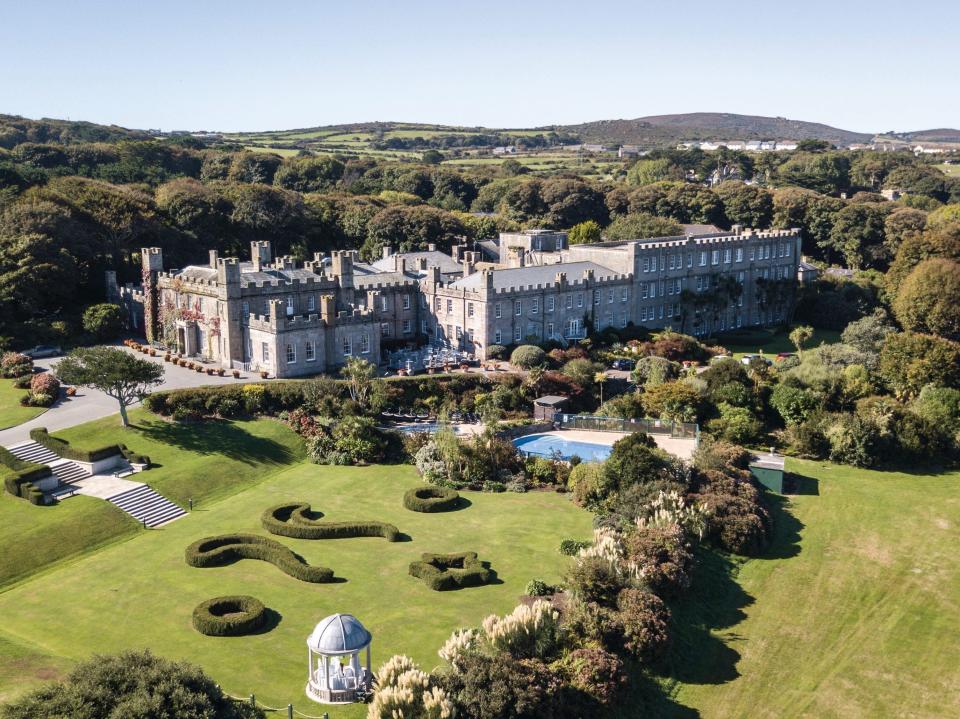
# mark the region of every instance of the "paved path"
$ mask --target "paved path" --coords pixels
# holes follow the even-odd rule
[[[9,446],[29,441],[29,430],[37,427],[45,427],[52,432],[103,417],[119,413],[117,401],[96,390],[85,388],[78,388],[77,394],[73,397],[62,397],[55,405],[39,416],[22,424],[0,431],[0,446]],[[212,376],[163,362],[162,356],[154,358],[140,353],[133,353],[141,358],[161,364],[165,367],[164,383],[157,389],[172,389],[220,384],[235,384],[254,381],[262,381],[259,376],[242,373],[239,381],[229,375],[224,377]],[[57,363],[60,358],[49,358],[35,361],[35,367],[49,369]],[[126,351],[134,352],[125,347],[121,347]]]

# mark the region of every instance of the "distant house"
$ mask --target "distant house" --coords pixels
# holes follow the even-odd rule
[[[723,143],[728,150],[735,151],[741,151],[745,149],[745,143],[741,141],[730,141]]]
[[[632,145],[621,145],[618,151],[618,157],[622,159],[626,157],[638,157],[647,154],[647,153],[641,150],[638,146]]]
[[[584,152],[597,153],[603,153],[608,151],[607,147],[601,144],[583,144],[582,148]]]
[[[517,150],[515,145],[509,146],[502,146],[494,147],[492,151],[494,155],[498,155],[515,154]]]
[[[855,274],[854,270],[848,269],[846,268],[832,267],[825,270],[825,275],[847,279],[852,279]]]
[[[904,193],[900,189],[886,188],[881,190],[880,194],[886,199],[892,201],[900,200]]]
[[[797,149],[799,143],[787,141],[776,141],[774,150],[779,151],[793,151]]]
[[[684,235],[698,235],[721,234],[723,231],[718,227],[712,224],[682,224]]]
[[[801,260],[798,265],[797,274],[797,279],[800,284],[808,284],[816,280],[820,273],[819,268],[802,259]]]
[[[918,145],[913,148],[914,154],[918,156],[925,154],[941,154],[945,152],[944,148],[941,147]]]

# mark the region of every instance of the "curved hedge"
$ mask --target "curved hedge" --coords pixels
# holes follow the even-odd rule
[[[478,555],[472,552],[445,554],[422,554],[420,561],[412,562],[409,566],[409,574],[422,580],[433,590],[442,591],[489,584],[495,576],[492,570],[478,559]]]
[[[334,581],[334,571],[325,567],[311,566],[287,547],[269,538],[256,535],[240,534],[227,534],[202,539],[190,545],[185,551],[185,560],[188,565],[201,568],[223,566],[244,559],[253,559],[269,562],[288,575],[302,581],[316,583],[328,583]]]
[[[253,633],[265,626],[267,618],[267,611],[265,605],[254,597],[247,595],[217,597],[206,601],[196,607],[192,616],[193,627],[199,632],[208,636],[240,636]]]
[[[46,428],[38,427],[30,431],[30,438],[53,453],[64,459],[92,463],[121,453],[120,447],[115,444],[89,450],[79,449],[72,446],[64,440],[51,436]]]
[[[458,508],[460,504],[460,494],[455,490],[448,488],[433,486],[425,486],[408,490],[403,496],[403,505],[409,510],[417,512],[432,513],[450,511]]]
[[[397,527],[388,523],[372,521],[342,522],[319,522],[322,513],[311,511],[310,503],[287,503],[266,509],[261,517],[262,526],[272,534],[301,539],[329,539],[359,537],[381,537],[391,542],[398,541],[400,534]]]

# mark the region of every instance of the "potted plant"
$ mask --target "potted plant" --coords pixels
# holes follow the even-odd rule
[[[219,368],[215,371],[219,377],[221,377],[225,376],[225,371],[223,368]]]
[[[208,368],[207,367],[206,372],[209,376],[213,376],[215,371],[215,369],[213,368]]]
[[[195,371],[198,373],[203,373],[204,369],[203,366],[198,364],[199,365],[196,365]]]
[[[269,375],[269,371],[265,370],[260,371],[260,373],[261,379],[268,379]]]
[[[236,380],[240,378],[240,371],[236,369],[235,368],[232,372],[233,376]]]
[[[171,360],[171,355],[168,353],[166,353],[163,358],[164,360],[164,362],[170,362]]]

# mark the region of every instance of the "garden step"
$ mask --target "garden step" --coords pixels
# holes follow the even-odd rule
[[[53,473],[57,476],[61,484],[71,484],[83,479],[87,479],[90,475],[85,469],[73,462],[64,462],[59,464],[52,466]]]
[[[156,492],[147,485],[141,485],[108,498],[109,501],[147,526],[152,528],[174,520],[186,514],[185,510]]]
[[[57,455],[36,442],[30,442],[9,448],[9,451],[22,460],[42,464],[48,464],[52,462],[59,461],[61,458]]]

